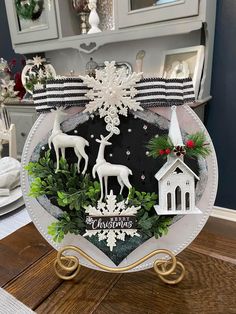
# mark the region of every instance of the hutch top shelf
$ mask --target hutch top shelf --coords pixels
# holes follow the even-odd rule
[[[14,50],[18,53],[34,53],[69,48],[74,48],[87,53],[91,53],[103,45],[116,42],[126,41],[188,33],[202,28],[203,24],[208,22],[211,17],[211,12],[214,12],[215,1],[197,0],[150,0],[146,1],[138,0],[98,0],[98,14],[100,12],[102,33],[92,34],[81,34],[79,18],[73,10],[71,0],[44,0],[44,9],[41,17],[36,22],[21,20],[17,14],[15,6],[15,0],[5,0],[12,42]],[[154,1],[156,5],[145,5]]]

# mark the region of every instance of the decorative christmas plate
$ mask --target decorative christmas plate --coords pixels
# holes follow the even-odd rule
[[[156,249],[167,249],[177,254],[193,241],[208,219],[214,202],[217,186],[217,163],[212,142],[203,124],[189,106],[183,103],[192,101],[192,86],[190,80],[141,79],[141,75],[134,73],[127,77],[122,70],[116,70],[113,63],[106,63],[106,69],[97,71],[95,79],[87,76],[76,79],[49,81],[45,88],[37,91],[34,96],[39,111],[43,112],[34,125],[25,144],[22,161],[24,169],[22,175],[22,187],[26,205],[32,219],[38,229],[48,242],[58,250],[67,245],[75,245],[100,263],[109,267],[117,267],[129,265]],[[131,270],[136,271],[152,267],[155,256]],[[91,268],[99,269],[81,256],[81,264]],[[85,109],[78,104],[85,105]]]
[[[41,84],[45,83],[47,79],[51,79],[56,77],[56,72],[54,68],[51,64],[46,63],[46,59],[39,56],[35,56],[32,60],[27,60],[27,63],[23,69],[21,76],[22,83],[27,92],[28,92],[33,95],[33,90],[35,85]]]

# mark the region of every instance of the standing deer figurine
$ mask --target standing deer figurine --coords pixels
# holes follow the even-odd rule
[[[63,116],[67,116],[69,114],[65,112],[62,111],[64,110],[60,108],[56,110],[55,118],[53,127],[52,132],[48,140],[48,144],[50,149],[52,148],[52,142],[53,144],[56,155],[56,172],[58,172],[59,168],[59,150],[61,150],[62,157],[65,159],[65,149],[68,148],[74,148],[74,151],[78,159],[78,173],[80,173],[80,162],[82,158],[83,157],[85,161],[85,165],[83,170],[82,173],[84,175],[87,169],[88,163],[88,157],[85,151],[85,146],[89,146],[89,142],[82,137],[73,135],[68,135],[62,132],[60,125]]]
[[[101,135],[101,139],[96,139],[97,142],[100,143],[98,154],[96,161],[96,163],[93,168],[92,171],[93,178],[95,178],[97,173],[99,180],[101,189],[101,193],[100,200],[101,202],[104,196],[103,182],[103,178],[104,178],[105,186],[105,196],[107,196],[108,192],[108,177],[112,176],[116,176],[121,188],[120,193],[121,195],[124,187],[125,186],[130,190],[132,187],[129,181],[129,175],[132,175],[132,171],[127,167],[123,165],[116,164],[112,164],[106,161],[104,157],[104,153],[105,147],[113,144],[110,142],[108,142],[109,138],[113,135],[111,133],[107,135],[109,136],[104,137]]]

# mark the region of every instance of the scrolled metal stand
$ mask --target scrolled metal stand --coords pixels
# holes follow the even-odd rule
[[[101,269],[109,272],[118,273],[125,272],[134,268],[141,264],[152,257],[156,255],[163,254],[167,255],[170,259],[158,259],[154,261],[153,266],[156,273],[161,280],[166,283],[172,285],[179,283],[184,278],[185,272],[185,268],[183,264],[179,262],[171,251],[164,249],[159,249],[152,252],[128,266],[115,268],[104,265],[100,263],[94,259],[78,247],[74,246],[66,246],[59,250],[54,264],[55,271],[58,277],[64,280],[70,280],[76,277],[80,270],[81,266],[78,257],[71,255],[62,255],[67,251],[74,251],[78,253],[87,260],[94,265]],[[61,272],[66,272],[70,274],[64,274]],[[171,276],[175,276],[174,280]]]

